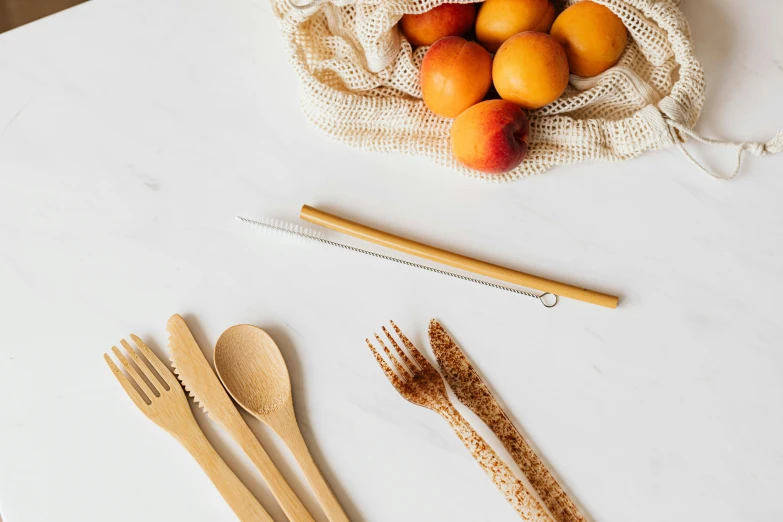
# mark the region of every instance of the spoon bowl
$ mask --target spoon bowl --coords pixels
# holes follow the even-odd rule
[[[267,415],[272,414],[291,402],[292,396],[290,379],[286,364],[278,347],[274,341],[263,329],[250,325],[237,325],[226,330],[217,341],[214,354],[214,363],[220,379],[235,401],[252,414]]]

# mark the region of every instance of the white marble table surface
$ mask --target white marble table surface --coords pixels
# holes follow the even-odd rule
[[[164,354],[166,318],[183,313],[208,354],[222,331],[235,323],[252,323],[267,329],[278,342],[290,367],[298,416],[313,454],[354,521],[513,521],[515,516],[440,417],[404,401],[385,380],[363,342],[391,317],[424,347],[427,322],[435,316],[450,330],[542,453],[597,522],[731,521],[765,522],[783,519],[783,318],[783,156],[747,159],[745,171],[731,183],[718,183],[693,169],[676,150],[656,152],[622,164],[591,163],[565,167],[505,186],[480,183],[416,157],[368,154],[331,142],[309,125],[300,111],[296,83],[267,4],[260,0],[95,0],[0,37],[0,514],[5,522],[233,520],[231,512],[185,450],[135,409],[102,362],[102,353],[133,331]],[[708,81],[708,99],[697,129],[722,138],[766,140],[783,124],[783,4],[777,1],[687,0],[683,4]],[[337,250],[268,239],[232,220],[236,214],[294,219],[304,202],[416,238],[536,273],[620,294],[621,306],[614,311],[567,300],[548,311],[532,300]],[[281,513],[241,451],[198,410],[196,419],[277,521]],[[309,508],[316,505],[283,445],[262,425],[250,423]],[[730,169],[732,153],[697,147],[697,153],[718,167]]]

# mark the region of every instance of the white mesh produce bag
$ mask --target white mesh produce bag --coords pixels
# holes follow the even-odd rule
[[[319,0],[306,4],[283,0],[270,0],[288,47],[289,56],[303,87],[303,107],[308,118],[325,133],[343,143],[373,151],[424,154],[442,164],[483,179],[505,181],[543,172],[556,165],[596,159],[611,161],[626,160],[644,152],[677,145],[698,168],[718,177],[694,160],[681,144],[689,138],[738,148],[736,170],[721,179],[733,177],[738,171],[745,150],[761,156],[783,150],[783,132],[767,143],[731,143],[705,139],[692,131],[704,103],[704,76],[693,49],[688,25],[676,0],[593,0],[608,7],[622,19],[629,32],[629,43],[618,65],[591,79],[572,75],[570,84],[560,99],[538,110],[528,112],[531,128],[529,153],[519,167],[502,175],[489,175],[464,168],[451,155],[449,134],[452,120],[431,114],[421,99],[419,71],[427,46],[414,50],[398,30],[396,24],[404,13],[422,13],[445,2],[441,0]],[[471,0],[449,0],[453,3],[471,3]],[[567,0],[568,6],[580,0]]]

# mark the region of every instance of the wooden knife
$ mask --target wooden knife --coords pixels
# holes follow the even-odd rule
[[[198,345],[183,318],[177,314],[168,320],[166,329],[170,335],[169,340],[170,357],[174,367],[174,372],[192,397],[207,413],[210,418],[228,432],[247,454],[261,473],[273,495],[280,504],[289,520],[293,522],[314,522],[314,520],[280,473],[242,417]]]

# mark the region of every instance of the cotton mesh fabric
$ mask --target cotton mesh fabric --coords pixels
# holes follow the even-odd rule
[[[540,109],[528,112],[531,127],[529,152],[521,165],[508,173],[494,176],[471,170],[457,163],[451,154],[449,134],[452,120],[432,114],[422,102],[418,71],[427,47],[413,49],[396,27],[404,13],[422,13],[445,2],[441,0],[316,0],[308,5],[287,0],[271,0],[293,65],[302,85],[303,109],[307,117],[326,134],[343,143],[371,151],[426,155],[439,163],[469,175],[491,181],[508,181],[547,171],[553,166],[587,160],[620,161],[679,143],[684,138],[669,122],[691,129],[697,121],[704,102],[704,76],[694,52],[688,25],[676,0],[592,0],[616,12],[629,30],[629,43],[617,66],[597,76],[585,79],[574,75],[561,98]],[[557,7],[569,6],[580,0],[566,0]],[[453,3],[472,3],[468,0],[449,0]]]

